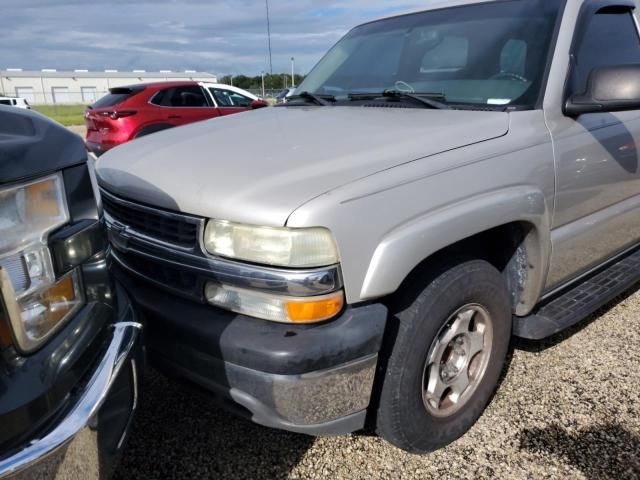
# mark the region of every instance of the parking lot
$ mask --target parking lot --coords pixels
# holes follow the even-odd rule
[[[117,476],[119,480],[162,478],[315,479],[441,479],[446,478],[475,479],[556,479],[624,480],[640,478],[640,357],[640,290],[619,299],[571,330],[542,343],[516,343],[507,373],[495,398],[476,426],[462,439],[445,449],[424,457],[408,455],[375,437],[361,434],[319,439],[267,429],[234,417],[212,406],[206,394],[195,392],[154,372],[149,372],[136,424]]]
[[[118,10],[75,0],[5,1],[4,15],[15,20],[2,43],[0,73],[0,480],[264,480],[640,480],[640,0],[440,0],[337,2],[230,2],[117,0]]]

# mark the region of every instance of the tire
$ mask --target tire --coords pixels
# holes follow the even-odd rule
[[[469,430],[481,415],[492,397],[503,369],[511,338],[511,302],[505,281],[499,271],[486,261],[472,259],[427,275],[432,281],[414,281],[403,292],[407,297],[395,315],[397,333],[394,343],[388,350],[376,417],[378,434],[393,445],[411,453],[424,454],[441,448],[456,440]],[[470,385],[464,388],[466,380]]]

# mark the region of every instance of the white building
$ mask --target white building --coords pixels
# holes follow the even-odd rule
[[[47,69],[40,71],[24,71],[20,69],[0,70],[0,95],[24,97],[32,104],[90,104],[107,93],[110,88],[134,84],[167,81],[180,81],[189,80],[213,82],[218,81],[214,74],[193,71],[177,72],[166,71],[156,72],[148,72],[141,70],[136,70],[132,72],[119,72],[115,70],[106,70],[102,72],[90,72],[86,70],[78,70],[71,72],[59,72],[55,70]]]

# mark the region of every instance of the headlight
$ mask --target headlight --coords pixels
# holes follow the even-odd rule
[[[25,353],[35,350],[47,340],[82,303],[79,275],[75,271],[61,279],[56,280],[47,241],[48,234],[68,222],[69,218],[61,176],[57,174],[39,180],[0,189],[0,286],[2,305],[0,316],[5,316],[4,323],[10,325],[18,349]]]
[[[65,224],[69,218],[65,202],[61,178],[58,174],[45,179],[0,190],[0,256],[5,256],[13,251],[34,243],[43,244],[47,234],[54,229]]]
[[[302,228],[298,229],[265,227],[247,225],[218,220],[211,220],[207,225],[204,237],[204,247],[211,254],[238,260],[246,261],[259,264],[296,268],[306,268],[326,266],[335,264],[339,262],[338,254],[334,239],[330,231],[324,228]]]

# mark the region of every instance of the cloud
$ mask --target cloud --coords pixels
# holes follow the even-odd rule
[[[111,68],[123,70],[142,69],[150,71],[165,69],[177,71],[192,69],[222,74],[255,74],[269,69],[266,36],[266,10],[264,0],[112,0],[108,2],[91,0],[2,0],[3,18],[11,18],[11,28],[4,29],[0,50],[0,68],[39,69],[43,68],[100,70]],[[296,2],[281,0],[269,0],[274,71],[289,71],[291,56],[295,57],[298,72],[307,72],[328,48],[352,27],[365,21],[398,11],[433,4],[431,0],[408,0],[399,4],[390,0],[300,0]]]

